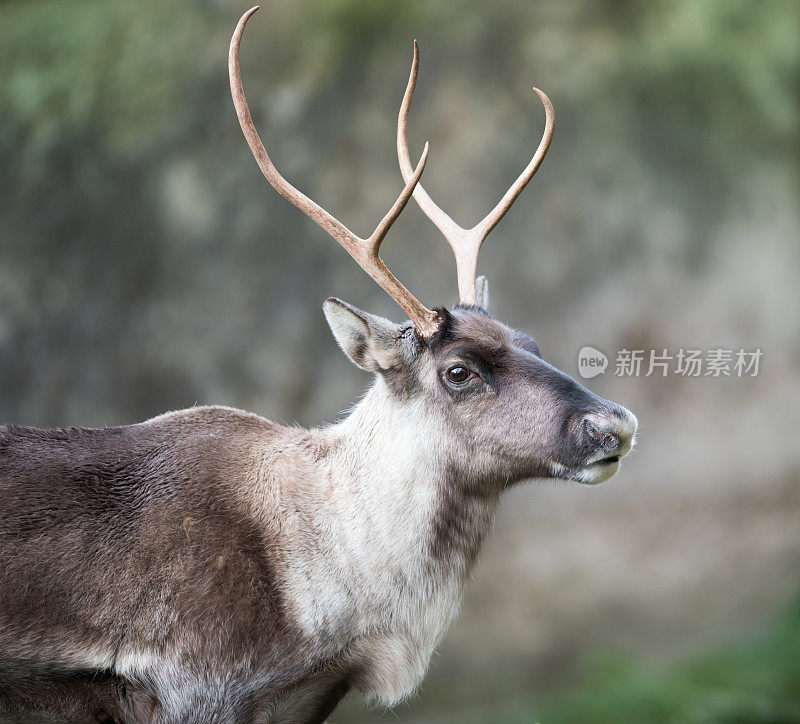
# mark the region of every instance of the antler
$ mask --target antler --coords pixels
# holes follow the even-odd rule
[[[535,154],[526,168],[486,217],[470,229],[465,229],[458,224],[432,200],[421,184],[417,185],[412,193],[421,209],[438,228],[451,246],[456,259],[460,302],[464,304],[476,304],[476,277],[478,253],[484,240],[502,218],[535,174],[546,154],[552,139],[554,127],[554,110],[549,98],[540,89],[533,87],[545,107],[546,119],[544,133]],[[397,143],[398,156],[403,177],[408,182],[413,176],[408,148],[407,135],[408,112],[417,82],[419,58],[419,49],[415,39],[413,49],[413,62],[407,87],[398,116]]]
[[[395,300],[408,316],[421,336],[429,340],[438,331],[440,320],[436,312],[428,309],[411,294],[388,269],[378,255],[380,246],[387,233],[408,202],[425,166],[428,153],[427,142],[416,168],[406,178],[406,186],[387,214],[368,238],[361,238],[287,181],[278,171],[269,157],[253,123],[243,88],[239,63],[240,42],[247,21],[259,8],[255,6],[246,12],[239,21],[231,39],[229,54],[229,73],[232,97],[241,128],[253,154],[263,174],[272,187],[332,236],[375,281]]]

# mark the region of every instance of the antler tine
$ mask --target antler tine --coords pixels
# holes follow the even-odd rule
[[[376,282],[393,298],[408,316],[421,336],[426,339],[432,338],[438,330],[440,322],[438,314],[428,309],[407,290],[388,269],[379,256],[380,246],[387,233],[408,202],[423,172],[428,154],[427,142],[416,167],[405,180],[406,186],[391,208],[368,238],[361,238],[286,180],[278,171],[272,162],[254,125],[244,93],[239,62],[241,38],[247,21],[260,8],[256,6],[246,12],[240,19],[232,36],[229,53],[229,73],[232,98],[239,122],[246,140],[263,174],[272,187],[332,236],[368,274]]]
[[[475,285],[478,255],[483,241],[507,212],[535,174],[544,159],[553,137],[555,116],[552,104],[544,92],[534,87],[544,106],[546,116],[545,127],[541,141],[531,161],[493,209],[471,229],[465,229],[459,225],[433,201],[421,184],[417,185],[412,194],[422,210],[443,234],[453,250],[456,260],[460,301],[464,304],[475,304],[477,300]],[[413,49],[413,61],[408,83],[398,115],[397,144],[399,162],[404,179],[408,181],[412,173],[407,137],[408,114],[417,82],[419,59],[418,45],[415,39]]]
[[[419,56],[418,42],[414,39],[412,66],[408,83],[401,105],[398,117],[397,147],[402,176],[406,179],[411,172],[411,163],[408,149],[407,132],[408,114],[416,85],[418,76]],[[416,188],[414,194],[415,200],[423,211],[438,228],[448,240],[458,232],[463,230],[455,221],[434,202],[420,183]]]

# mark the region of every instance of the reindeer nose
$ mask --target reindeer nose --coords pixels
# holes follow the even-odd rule
[[[585,432],[595,443],[609,453],[612,452],[619,447],[620,441],[619,437],[612,433],[602,429],[595,424],[589,419],[585,417],[584,422]]]
[[[607,413],[589,413],[583,419],[583,433],[585,438],[597,451],[603,461],[615,462],[628,453],[632,447],[638,423],[634,415],[624,408],[616,406]]]

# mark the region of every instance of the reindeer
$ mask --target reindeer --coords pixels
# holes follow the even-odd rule
[[[403,310],[409,319],[397,324],[330,297],[322,308],[335,338],[347,358],[374,377],[364,397],[341,422],[313,429],[288,428],[250,413],[224,407],[199,407],[165,414],[136,425],[98,429],[39,429],[10,425],[0,427],[0,712],[3,721],[236,722],[322,722],[353,687],[373,702],[391,706],[415,690],[455,614],[503,490],[523,479],[549,476],[593,484],[611,478],[633,444],[637,421],[627,409],[598,397],[543,360],[533,338],[500,322],[489,313],[486,279],[475,279],[478,248],[538,170],[553,136],[554,112],[547,95],[536,89],[547,114],[543,138],[531,162],[495,207],[474,229],[463,229],[441,210],[419,184],[428,149],[412,169],[405,135],[418,69],[418,47],[398,120],[397,147],[405,188],[370,237],[362,239],[280,176],[255,130],[244,94],[239,67],[239,42],[252,9],[241,18],[231,40],[229,66],[233,102],[246,139],[268,183],[333,237]],[[454,249],[461,302],[451,308],[427,309],[394,277],[379,257],[380,244],[412,195]]]

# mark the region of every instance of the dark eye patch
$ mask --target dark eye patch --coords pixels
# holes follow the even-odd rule
[[[491,384],[494,378],[494,374],[504,356],[501,351],[484,350],[466,346],[454,346],[447,350],[446,354],[442,356],[442,361],[447,369],[460,362],[481,377],[486,383]]]

